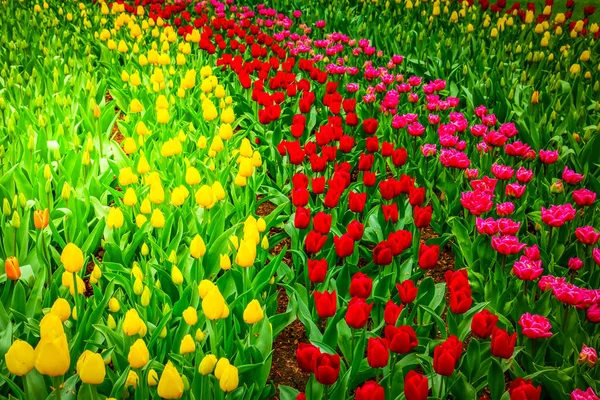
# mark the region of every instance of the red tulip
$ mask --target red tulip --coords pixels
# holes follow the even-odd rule
[[[453,373],[456,366],[457,361],[454,357],[452,353],[449,349],[443,347],[443,345],[438,345],[434,350],[434,360],[433,367],[435,372],[440,375],[445,376],[451,376]]]
[[[310,195],[308,191],[309,190],[307,190],[303,188],[297,188],[299,189],[294,189],[292,192],[292,202],[295,207],[303,207],[307,205],[309,200]]]
[[[300,207],[296,209],[296,211],[294,221],[294,226],[298,229],[303,229],[307,228],[307,227],[310,222],[310,209],[304,208],[305,207]]]
[[[539,400],[542,389],[540,385],[536,387],[532,385],[532,381],[528,379],[518,378],[509,384],[509,390],[510,400]]]
[[[431,245],[421,244],[419,249],[419,253],[418,264],[420,268],[425,269],[433,269],[437,264],[439,256],[440,251],[440,247],[437,245]]]
[[[367,304],[365,300],[361,298],[357,297],[353,297],[348,304],[348,306],[345,318],[347,323],[349,327],[356,329],[361,329],[365,327],[368,321],[373,304]]]
[[[318,212],[313,219],[313,229],[318,232],[324,235],[328,234],[330,230],[331,226],[332,216],[327,214],[323,212]]]
[[[355,396],[355,400],[385,400],[385,392],[383,387],[373,380],[369,380],[361,386],[359,386],[356,390]]]
[[[353,275],[350,284],[349,292],[352,297],[357,297],[361,298],[366,299],[371,295],[372,287],[372,279],[368,277],[368,276],[361,272],[357,272],[357,273]]]
[[[414,329],[410,326],[404,326],[396,327],[388,324],[384,329],[385,338],[388,340],[390,350],[395,353],[405,354],[413,350],[418,344],[418,340]]]
[[[294,189],[302,189],[300,188],[306,189],[308,186],[308,178],[305,174],[301,173],[296,173],[292,178],[292,184]]]
[[[422,208],[419,206],[415,206],[413,209],[413,216],[416,227],[420,229],[427,227],[431,223],[432,215],[432,206],[427,206]]]
[[[396,223],[397,222],[399,218],[398,207],[397,203],[393,203],[392,205],[385,205],[385,204],[381,206],[385,221],[388,222]]]
[[[376,132],[378,127],[378,123],[377,119],[373,118],[368,118],[370,119],[365,119],[363,122],[363,132],[368,135],[372,135]]]
[[[324,193],[325,187],[325,177],[317,177],[311,179],[312,190],[314,194],[320,194]]]
[[[426,400],[428,397],[429,390],[427,377],[411,369],[407,374],[404,380],[404,392],[406,400]]]
[[[332,355],[324,353],[319,353],[313,359],[312,366],[312,370],[317,381],[324,385],[332,385],[337,381],[340,370],[340,358],[338,354]]]
[[[314,297],[317,313],[320,318],[326,318],[334,316],[336,312],[337,304],[337,297],[335,289],[333,292],[326,292],[328,291],[320,292],[314,291]]]
[[[391,300],[387,301],[384,311],[384,319],[387,325],[393,325],[395,326],[399,316],[403,309],[403,304],[397,305]]]
[[[377,180],[376,175],[376,174],[371,172],[365,171],[363,177],[363,184],[368,187],[371,187],[375,185]]]
[[[511,335],[505,330],[495,327],[493,330],[491,337],[490,350],[491,348],[491,354],[496,357],[507,359],[511,358],[513,354],[516,342],[517,335],[516,332]]]
[[[334,245],[337,256],[341,258],[347,257],[353,254],[354,250],[354,241],[348,234],[344,234],[339,237],[334,235]]]
[[[415,287],[414,281],[410,280],[405,280],[400,284],[396,284],[397,290],[398,290],[400,299],[403,304],[409,304],[413,302],[416,298],[419,289]]]
[[[481,338],[489,338],[492,334],[492,332],[498,321],[498,317],[493,314],[487,310],[482,310],[474,315],[471,324],[471,330],[474,335]]]
[[[396,149],[392,154],[392,160],[393,164],[397,167],[400,167],[406,164],[407,158],[407,153],[406,149],[402,148],[398,149]]]
[[[362,213],[364,209],[367,197],[367,193],[360,193],[350,192],[348,197],[349,203],[349,209],[353,212],[358,213]]]
[[[413,207],[422,205],[425,199],[425,188],[412,188],[409,192],[409,202]]]
[[[318,253],[324,245],[327,240],[327,236],[322,235],[312,229],[307,235],[305,239],[305,249],[307,253]]]
[[[373,260],[376,265],[387,265],[391,264],[393,256],[392,249],[389,245],[387,241],[382,241],[373,248],[372,255]]]
[[[315,346],[311,344],[303,343],[299,343],[296,352],[296,357],[298,365],[302,370],[308,372],[312,372],[312,360],[316,355],[320,353],[320,350]]]
[[[387,366],[389,358],[388,343],[386,339],[376,337],[368,338],[367,349],[367,359],[368,363],[371,368],[382,368]]]
[[[347,230],[347,234],[355,241],[359,241],[361,240],[364,233],[364,225],[359,222],[360,221],[354,220],[348,224]]]
[[[308,259],[308,276],[311,282],[316,283],[320,283],[324,281],[326,276],[328,267],[327,260],[325,259],[318,260]]]
[[[399,230],[389,234],[387,239],[388,245],[391,249],[394,256],[399,256],[402,252],[410,247],[412,243],[412,232],[405,230]]]

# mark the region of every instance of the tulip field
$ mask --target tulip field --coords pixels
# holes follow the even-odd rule
[[[600,208],[600,19],[599,0],[537,0],[533,3],[491,0],[276,0],[264,4],[254,0],[1,0],[0,13],[0,399],[26,399],[363,400],[485,399],[490,400],[600,400]]]

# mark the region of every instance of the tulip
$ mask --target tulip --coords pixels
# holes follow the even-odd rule
[[[327,274],[328,265],[326,259],[318,260],[308,259],[308,276],[311,282],[316,283],[320,283],[324,281]]]
[[[509,388],[509,392],[510,398],[515,400],[519,399],[528,400],[539,400],[542,390],[541,386],[534,387],[531,380],[527,380],[519,377],[514,381],[510,383]]]
[[[104,361],[101,354],[92,352],[86,349],[81,355],[77,362],[76,370],[82,382],[93,385],[98,385],[104,382],[106,373],[106,369]]]
[[[337,304],[337,297],[335,289],[333,292],[326,292],[328,291],[321,292],[315,291],[314,296],[315,304],[317,312],[320,318],[326,318],[334,316],[336,312]]]
[[[4,357],[9,372],[17,376],[23,376],[29,373],[33,368],[35,364],[35,354],[34,350],[30,344],[22,340],[15,340],[9,348]]]
[[[508,332],[499,328],[495,327],[492,333],[491,338],[491,353],[493,356],[508,359],[512,356],[516,342],[516,332],[509,336]]]
[[[149,352],[144,341],[141,339],[137,339],[131,347],[128,356],[128,361],[132,368],[142,368],[148,363],[149,359]]]
[[[180,344],[179,351],[179,353],[183,355],[194,352],[196,348],[195,342],[190,334],[186,334],[183,338]]]
[[[158,385],[157,391],[159,396],[166,399],[178,399],[183,395],[184,387],[183,381],[179,373],[170,361],[168,361],[161,375]]]
[[[368,339],[367,348],[367,359],[368,363],[371,368],[382,368],[387,366],[389,358],[388,343],[386,339],[374,337]]]
[[[337,257],[343,258],[348,257],[352,255],[354,251],[354,241],[348,234],[344,234],[341,236],[334,235],[334,245]]]
[[[426,400],[428,397],[429,389],[428,385],[429,383],[427,377],[411,369],[407,374],[404,380],[404,393],[407,400]]]
[[[63,333],[54,338],[46,339],[42,338],[35,350],[36,358],[35,363],[35,367],[41,374],[53,377],[57,377],[65,374],[68,370],[70,366],[70,357],[67,340],[65,334]]]
[[[529,313],[526,313],[521,316],[519,320],[519,324],[522,328],[523,335],[531,339],[547,338],[552,336],[552,332],[550,332],[551,327],[550,323],[548,319],[540,315],[533,315]]]
[[[259,302],[256,300],[252,300],[246,307],[244,311],[243,316],[244,321],[248,324],[254,324],[262,320],[264,316],[264,314]]]
[[[83,253],[78,246],[72,243],[68,243],[61,253],[60,259],[66,271],[73,273],[77,273],[83,267],[84,261],[84,257]]]
[[[21,272],[19,264],[17,259],[13,256],[10,256],[6,259],[5,264],[5,270],[7,278],[11,280],[18,280],[21,276]]]
[[[49,211],[47,208],[42,211],[43,210],[35,210],[34,213],[34,224],[36,229],[43,229],[47,227],[49,223]]]
[[[240,244],[236,258],[236,262],[239,266],[244,267],[249,267],[253,265],[255,261],[256,257],[256,244],[251,242],[250,240],[243,240]]]
[[[200,374],[205,375],[212,373],[217,363],[217,359],[215,355],[213,354],[209,354],[205,356],[204,357],[201,362],[198,370]]]
[[[230,392],[234,390],[238,387],[239,382],[238,369],[232,365],[228,365],[223,372],[219,380],[220,384],[220,388],[225,392]]]
[[[312,370],[317,381],[324,385],[333,385],[337,381],[340,370],[340,358],[338,354],[330,355],[325,353],[315,354],[312,360]]]
[[[357,297],[353,297],[348,304],[348,307],[345,318],[347,323],[349,327],[356,329],[361,329],[365,327],[367,322],[369,318],[370,312],[373,306],[372,304],[367,304],[363,298]]]
[[[398,354],[406,354],[413,350],[418,344],[418,340],[414,330],[410,325],[397,327],[391,325],[387,325],[384,329],[384,333],[389,345],[391,351]]]
[[[215,370],[214,373],[215,377],[220,380],[226,368],[230,365],[229,360],[223,357],[221,358],[220,358],[216,364]]]
[[[440,252],[440,248],[439,245],[428,245],[421,243],[419,250],[419,254],[418,263],[419,267],[423,269],[433,269],[437,264]]]
[[[198,320],[197,312],[195,308],[191,307],[189,307],[185,310],[184,310],[182,314],[186,324],[192,326],[196,324]]]
[[[481,338],[489,338],[492,334],[493,330],[497,323],[498,317],[493,314],[487,310],[482,310],[474,315],[471,324],[471,330],[474,335]]]
[[[152,387],[157,386],[159,381],[159,377],[157,373],[154,369],[149,369],[147,380],[148,386]]]
[[[373,380],[369,380],[362,385],[357,388],[355,395],[355,400],[385,400],[385,392],[383,387]]]
[[[61,298],[57,298],[52,307],[50,312],[55,315],[59,317],[62,322],[66,321],[69,317],[71,313],[71,308],[69,304],[65,299]]]
[[[598,357],[597,353],[595,349],[587,346],[584,344],[580,353],[579,356],[578,362],[581,364],[586,364],[591,368],[595,367],[594,366],[598,361]]]
[[[143,322],[139,316],[136,309],[131,309],[126,312],[124,322],[123,320],[122,328],[124,333],[129,336],[132,336],[138,333],[142,328]]]
[[[399,293],[400,299],[403,304],[409,304],[413,302],[416,298],[419,289],[415,287],[414,281],[410,280],[406,280],[400,284],[396,284],[397,289]]]
[[[206,317],[210,320],[215,320],[223,317],[225,310],[225,300],[218,288],[214,287],[214,288],[210,290],[202,300],[202,309]]]
[[[350,284],[349,292],[351,297],[358,297],[366,299],[371,295],[372,287],[372,279],[363,273],[359,272],[353,275]]]

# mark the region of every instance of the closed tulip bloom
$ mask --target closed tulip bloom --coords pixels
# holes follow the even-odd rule
[[[69,304],[65,299],[61,298],[57,298],[52,307],[50,312],[55,315],[59,317],[62,322],[66,321],[69,317],[71,313],[71,308]]]
[[[260,304],[257,300],[252,300],[247,306],[244,311],[243,316],[244,321],[248,324],[254,324],[262,320],[264,316],[263,311]]]
[[[43,375],[55,377],[63,375],[67,372],[70,366],[70,356],[66,337],[63,333],[52,339],[41,339],[35,350],[36,355],[35,368]]]
[[[84,261],[84,257],[83,253],[78,246],[73,243],[68,243],[61,253],[60,259],[66,271],[73,273],[74,272],[78,272],[83,267]]]
[[[413,302],[416,298],[419,289],[415,286],[414,281],[409,279],[404,281],[400,284],[396,284],[397,290],[398,290],[400,299],[403,304],[409,304]]]
[[[128,361],[132,368],[142,368],[148,363],[149,359],[149,352],[145,343],[142,339],[137,339],[131,347],[128,356]]]
[[[320,318],[326,318],[334,316],[336,312],[337,304],[337,297],[335,289],[332,293],[326,291],[322,292],[314,292],[315,305],[317,310],[317,314],[318,314]]]
[[[225,300],[219,290],[216,287],[211,290],[208,293],[204,298],[202,302],[202,309],[206,317],[210,320],[214,320],[218,319],[222,317],[225,311]]]
[[[404,380],[404,393],[407,400],[426,400],[428,397],[429,390],[427,377],[411,369],[407,374]]]
[[[388,365],[389,356],[388,343],[386,339],[378,338],[374,337],[368,339],[367,348],[367,359],[368,363],[371,368],[382,368]]]
[[[179,352],[182,355],[194,352],[196,348],[195,342],[190,334],[186,334],[183,338],[180,345]]]
[[[236,264],[242,267],[249,267],[253,265],[255,261],[256,257],[256,244],[249,240],[242,240],[239,246],[238,251],[236,258]]]
[[[499,318],[488,310],[483,310],[474,314],[471,324],[471,330],[474,335],[480,338],[489,338],[492,334],[494,328]]]
[[[38,229],[43,229],[48,226],[49,222],[49,211],[47,208],[42,211],[43,210],[38,210],[34,211],[34,224],[37,230]]]
[[[536,387],[532,385],[532,381],[528,379],[524,379],[519,377],[514,381],[510,383],[508,392],[511,400],[539,400],[540,398],[542,389],[540,385]]]
[[[183,311],[183,317],[186,323],[187,324],[191,326],[195,325],[197,323],[198,319],[197,313],[196,309],[192,307],[188,307],[187,309]]]
[[[207,185],[202,185],[197,191],[195,195],[196,202],[199,206],[205,208],[209,208],[213,206],[214,200],[215,202],[213,192],[211,187]]]
[[[35,362],[35,354],[34,350],[30,344],[22,340],[15,340],[10,347],[4,357],[9,372],[17,376],[23,376],[29,373],[33,369]]]
[[[230,392],[234,390],[238,387],[239,381],[238,369],[234,365],[230,365],[225,368],[219,380],[220,388],[225,392]]]
[[[207,375],[213,372],[217,363],[217,359],[215,355],[213,354],[208,354],[203,358],[201,362],[198,370],[200,374],[205,375]]]
[[[204,299],[211,289],[215,288],[215,284],[205,278],[204,280],[202,280],[198,286],[198,291],[201,299]]]
[[[367,304],[365,300],[361,298],[357,297],[353,297],[349,302],[348,307],[345,318],[346,322],[349,327],[356,329],[361,329],[365,327],[368,321],[373,304]]]
[[[201,236],[200,235],[196,235],[193,239],[190,244],[190,253],[193,257],[197,259],[203,256],[206,252],[206,247],[204,242]]]
[[[124,221],[124,217],[122,212],[119,208],[111,207],[107,217],[107,225],[110,229],[119,228],[123,226]]]
[[[77,362],[76,370],[82,382],[88,384],[97,385],[103,383],[106,373],[106,369],[104,361],[101,354],[92,352],[86,349],[81,355]]]
[[[13,280],[18,280],[21,276],[21,272],[19,264],[17,259],[13,256],[9,256],[6,260],[5,263],[5,271],[8,279]]]
[[[216,364],[214,373],[216,378],[220,380],[225,370],[230,364],[229,360],[227,358],[221,357],[217,362]]]
[[[508,331],[495,327],[492,333],[490,346],[491,350],[491,354],[496,357],[507,359],[511,358],[513,354],[517,336],[516,332],[509,336]]]
[[[157,373],[154,369],[149,369],[147,380],[148,386],[152,387],[157,386],[159,381],[159,377]]]
[[[182,378],[177,370],[170,361],[168,361],[161,375],[158,385],[157,391],[159,396],[166,399],[176,399],[180,398],[183,394],[184,390],[184,384]]]
[[[315,355],[312,360],[312,370],[317,381],[324,385],[332,385],[338,380],[340,369],[340,358],[338,354],[332,355],[324,353],[320,353]]]
[[[131,309],[126,312],[124,322],[123,320],[122,328],[124,333],[129,336],[132,336],[138,333],[142,328],[142,324],[143,322],[139,316],[136,309]]]
[[[171,278],[172,282],[176,285],[180,285],[182,284],[184,279],[182,274],[179,268],[175,265],[173,265],[171,271]]]
[[[397,327],[389,325],[384,328],[384,333],[389,345],[390,350],[395,353],[402,354],[410,353],[418,344],[416,333],[412,327],[408,325]]]
[[[305,343],[299,343],[296,352],[296,357],[297,363],[299,367],[302,371],[308,372],[312,372],[312,360],[314,356],[321,353],[319,349],[315,346],[311,344]]]
[[[383,387],[373,380],[369,380],[362,385],[356,389],[355,400],[385,400],[385,392]]]
[[[397,305],[391,300],[387,301],[384,311],[384,319],[387,325],[395,325],[397,321],[399,316],[403,309],[403,304]]]

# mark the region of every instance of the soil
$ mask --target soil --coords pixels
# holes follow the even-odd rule
[[[295,354],[299,343],[308,341],[304,327],[297,318],[293,323],[286,327],[274,340],[272,365],[269,378],[277,388],[281,385],[290,386],[302,392],[304,391],[310,374],[301,370],[298,366]],[[282,313],[286,311],[289,299],[284,289],[280,288],[278,296],[278,308],[277,313]],[[280,400],[278,391],[272,399]]]
[[[102,261],[105,251],[101,246],[96,252],[95,257],[89,260],[86,266],[85,278],[83,278],[84,283],[86,289],[84,294],[87,299],[93,295],[93,289],[90,283],[90,277],[95,265],[94,259],[95,258],[99,264]]]
[[[454,270],[455,262],[454,255],[452,251],[450,242],[447,242],[444,248],[441,249],[439,260],[436,268],[427,271],[426,276],[431,276],[434,280],[435,283],[445,282],[444,273],[449,270]],[[421,235],[421,242],[424,243],[428,240],[434,238],[438,238],[439,236],[431,227],[427,227],[422,230]]]

